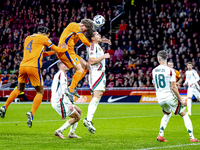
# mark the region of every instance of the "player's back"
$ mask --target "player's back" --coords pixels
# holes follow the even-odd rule
[[[74,50],[74,46],[77,42],[79,40],[78,33],[82,33],[80,27],[77,23],[72,22],[72,23],[69,24],[64,30],[61,35],[59,42],[59,46],[60,46],[64,43],[66,43],[68,47],[68,50]]]
[[[171,89],[171,82],[174,81],[174,82],[176,81],[175,77],[175,73],[174,69],[171,68],[165,65],[160,65],[154,69],[153,70],[153,80],[156,90],[156,95],[159,101],[160,100],[165,99],[169,97],[174,95],[172,90]]]
[[[62,71],[58,71],[54,76],[52,83],[51,89],[52,95],[51,100],[55,102],[58,102],[64,93],[67,89],[68,88],[67,83],[67,78],[66,73],[65,73]],[[64,87],[63,85],[64,83]]]
[[[28,36],[25,40],[24,44],[24,48],[23,59],[20,65],[21,66],[25,66],[25,67],[29,66],[41,68],[42,66],[42,62],[41,62],[43,57],[43,53],[45,48],[45,42],[49,42],[49,44],[52,43],[47,37],[41,34],[35,34]]]

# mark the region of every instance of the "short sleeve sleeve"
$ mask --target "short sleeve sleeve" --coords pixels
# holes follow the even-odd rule
[[[49,38],[45,37],[44,37],[43,42],[43,44],[49,48],[54,44],[52,42]]]

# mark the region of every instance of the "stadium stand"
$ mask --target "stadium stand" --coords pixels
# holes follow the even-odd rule
[[[111,57],[106,63],[107,67],[106,73],[107,81],[107,87],[152,87],[152,69],[157,66],[156,55],[158,51],[163,49],[167,51],[169,55],[168,61],[174,62],[175,69],[179,71],[183,79],[185,78],[186,64],[188,61],[192,61],[193,65],[198,73],[200,68],[199,31],[200,26],[199,22],[200,16],[200,11],[199,4],[189,0],[187,1],[172,0],[167,3],[155,4],[152,6],[147,0],[143,5],[135,4],[131,7],[126,8],[124,19],[118,20],[118,29],[114,31],[110,31],[110,23],[111,19],[117,16],[121,11],[116,4],[112,5],[107,1],[91,1],[91,3],[79,1],[74,5],[68,0],[50,0],[50,3],[45,0],[42,1],[38,0],[29,1],[25,0],[1,0],[0,13],[0,61],[1,84],[10,83],[15,86],[13,79],[17,81],[18,70],[23,54],[23,43],[25,38],[29,35],[36,32],[39,25],[47,26],[51,31],[51,39],[56,45],[64,28],[71,22],[78,22],[83,18],[89,18],[93,19],[94,15],[101,14],[106,18],[106,23],[103,28],[99,31],[113,42],[111,46],[100,43],[105,52],[110,53]],[[46,82],[46,86],[50,86],[52,78],[57,70],[57,65],[53,66],[48,73],[46,69],[48,66],[57,60],[56,56],[44,57],[42,72],[43,78]],[[78,87],[88,87],[88,81],[86,77],[79,83]],[[87,60],[84,46],[79,49],[79,55],[83,58]],[[70,70],[67,77],[71,78],[74,71]],[[78,42],[77,46],[82,43]]]

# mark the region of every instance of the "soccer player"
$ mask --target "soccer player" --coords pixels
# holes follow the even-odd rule
[[[42,26],[38,26],[38,33],[26,37],[24,44],[24,48],[23,59],[21,62],[19,70],[18,85],[17,89],[13,91],[12,91],[5,104],[0,109],[0,117],[4,119],[5,115],[7,109],[10,104],[20,93],[24,91],[26,83],[27,83],[29,77],[31,83],[34,87],[37,93],[33,100],[32,108],[31,111],[26,114],[28,119],[27,123],[29,127],[32,127],[32,122],[35,112],[38,108],[42,100],[43,96],[43,80],[42,78],[40,69],[42,66],[43,53],[45,49],[45,47],[51,48],[53,51],[58,52],[64,52],[67,50],[58,47],[53,44],[48,37],[49,37],[50,33],[50,30],[46,27]],[[45,54],[48,55],[48,53]],[[51,53],[53,52],[48,52]]]
[[[195,70],[191,68],[193,68],[193,66],[191,62],[188,62],[187,65],[188,70],[186,72],[186,79],[183,85],[185,86],[188,85],[187,98],[187,103],[188,113],[189,115],[193,114],[191,112],[191,107],[192,103],[191,99],[193,95],[197,98],[197,102],[198,101],[200,100],[200,90],[198,82],[200,78],[199,77],[199,76]]]
[[[94,134],[96,130],[93,126],[91,121],[92,121],[93,116],[97,108],[97,106],[102,96],[105,91],[106,78],[105,75],[105,59],[110,58],[110,57],[109,53],[104,54],[104,52],[100,46],[99,47],[98,43],[101,42],[101,35],[97,32],[95,30],[91,30],[86,33],[86,36],[92,43],[90,47],[88,49],[90,67],[89,74],[89,82],[91,90],[92,98],[92,99],[88,107],[88,111],[87,116],[88,117],[83,120],[83,125],[87,127],[88,131]]]
[[[176,74],[176,79],[177,85],[179,88],[182,81],[181,75],[180,75],[179,71],[175,70]],[[172,62],[168,62],[168,66],[172,68],[174,68],[174,63]]]
[[[74,49],[74,45],[76,44],[79,39],[87,46],[90,47],[91,44],[90,43],[87,39],[84,34],[85,32],[93,29],[94,27],[93,21],[89,19],[82,19],[80,23],[75,23],[73,22],[68,25],[64,30],[61,35],[59,42],[59,46],[62,47],[64,43],[65,44],[66,44],[67,51],[64,53],[57,53],[57,56],[69,69],[73,67],[76,71],[74,75],[73,76],[71,84],[66,92],[71,101],[73,102],[73,95],[77,96],[75,97],[80,97],[76,90],[74,90],[78,83],[84,76],[89,68],[89,66],[87,62],[75,53]],[[107,39],[102,39],[101,42],[109,43],[111,41]]]
[[[69,70],[67,66],[66,66],[60,61],[59,60],[58,65],[59,70],[55,75],[52,83],[51,90],[52,94],[51,101],[52,106],[56,111],[58,114],[62,116],[62,119],[64,119],[68,116],[72,118],[68,120],[67,120],[65,124],[55,131],[55,135],[63,139],[65,139],[65,137],[63,135],[63,131],[70,127],[71,125],[71,129],[68,136],[70,138],[82,138],[75,134],[75,130],[77,127],[79,119],[80,121],[81,116],[81,112],[80,108],[79,108],[71,103],[71,102],[65,94],[65,93],[67,89],[67,76],[66,74],[68,70]]]
[[[183,99],[182,99],[179,93],[178,89],[176,85],[176,75],[175,70],[167,66],[167,53],[163,50],[158,52],[157,57],[158,61],[160,65],[153,69],[153,82],[156,90],[156,94],[158,101],[158,102],[161,107],[163,111],[164,115],[161,120],[160,131],[157,140],[163,142],[167,142],[164,137],[164,131],[172,114],[171,111],[173,111],[175,115],[179,114],[183,119],[188,132],[190,137],[190,142],[198,142],[200,141],[196,139],[193,134],[193,128],[192,123],[185,109],[186,104],[188,103]]]

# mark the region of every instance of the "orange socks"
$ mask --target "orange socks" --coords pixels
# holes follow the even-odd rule
[[[69,88],[69,91],[73,93],[75,88],[76,88],[76,87],[78,83],[82,78],[82,74],[85,74],[80,72],[81,71],[76,71],[74,75],[73,76],[71,84]]]
[[[37,93],[35,97],[34,98],[31,111],[33,116],[34,116],[35,112],[38,108],[40,105],[42,101],[43,95],[41,93]]]
[[[16,89],[12,91],[5,104],[4,105],[6,109],[7,109],[7,108],[10,104],[10,103],[14,101],[14,100],[20,93],[21,92],[17,89]]]

